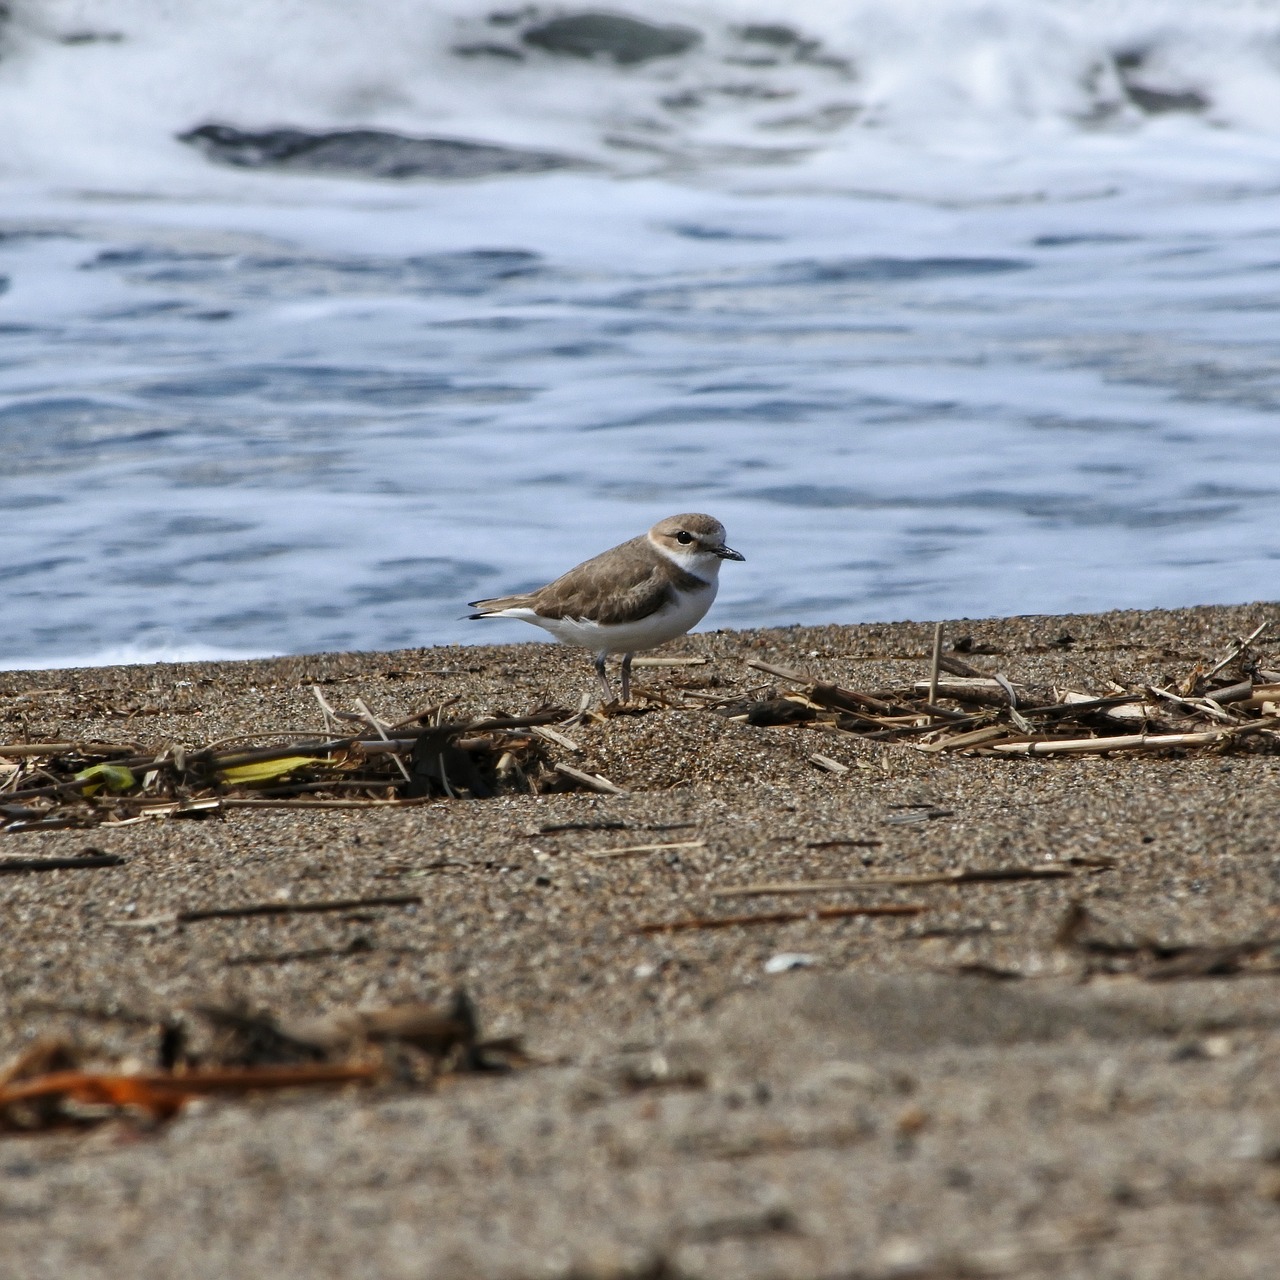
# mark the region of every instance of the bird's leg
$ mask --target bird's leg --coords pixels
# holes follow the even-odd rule
[[[612,701],[612,693],[605,667],[607,656],[607,652],[597,652],[594,657],[594,666],[600,681],[603,694],[603,700],[607,703]],[[624,674],[624,682],[626,678]]]
[[[630,702],[630,672],[633,654],[628,652],[623,655],[621,666],[621,698],[624,705]]]

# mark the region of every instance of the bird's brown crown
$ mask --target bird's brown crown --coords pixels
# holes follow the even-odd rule
[[[659,546],[679,554],[703,552],[714,552],[725,545],[725,527],[712,516],[699,513],[686,513],[668,517],[654,525],[649,533],[650,539]]]

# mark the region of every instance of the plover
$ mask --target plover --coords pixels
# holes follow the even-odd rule
[[[691,513],[667,517],[645,533],[585,561],[544,587],[529,593],[471,602],[471,619],[495,617],[518,618],[546,629],[559,641],[591,650],[606,702],[613,699],[605,665],[609,654],[622,654],[621,677],[622,702],[630,701],[630,663],[635,652],[650,649],[683,634],[701,620],[716,597],[720,564],[725,560],[744,561],[743,555],[725,545],[725,527],[710,515]]]

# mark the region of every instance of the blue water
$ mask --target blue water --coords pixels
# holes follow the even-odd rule
[[[0,542],[0,665],[529,639],[525,628],[459,622],[465,601],[534,585],[676,510],[709,510],[748,560],[728,567],[708,625],[729,626],[1082,610],[1276,598],[1280,560],[1280,344],[1280,196],[1275,139],[1181,119],[968,159],[957,144],[930,182],[925,151],[873,152],[874,184],[849,163],[653,173],[589,170],[445,183],[394,183],[225,171],[175,145],[174,171],[123,168],[119,186],[9,169],[0,186]]]

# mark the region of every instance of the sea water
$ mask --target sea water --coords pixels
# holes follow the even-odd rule
[[[748,562],[726,568],[711,627],[1046,612],[1275,599],[1280,561],[1280,4],[1266,0],[696,0],[606,7],[659,28],[659,52],[591,42],[590,5],[351,0],[11,0],[0,43],[0,666],[528,639],[516,624],[460,622],[467,600],[527,588],[677,510],[715,513]],[[517,167],[460,179],[266,163],[180,139],[208,124],[234,130],[368,131],[505,148]]]

